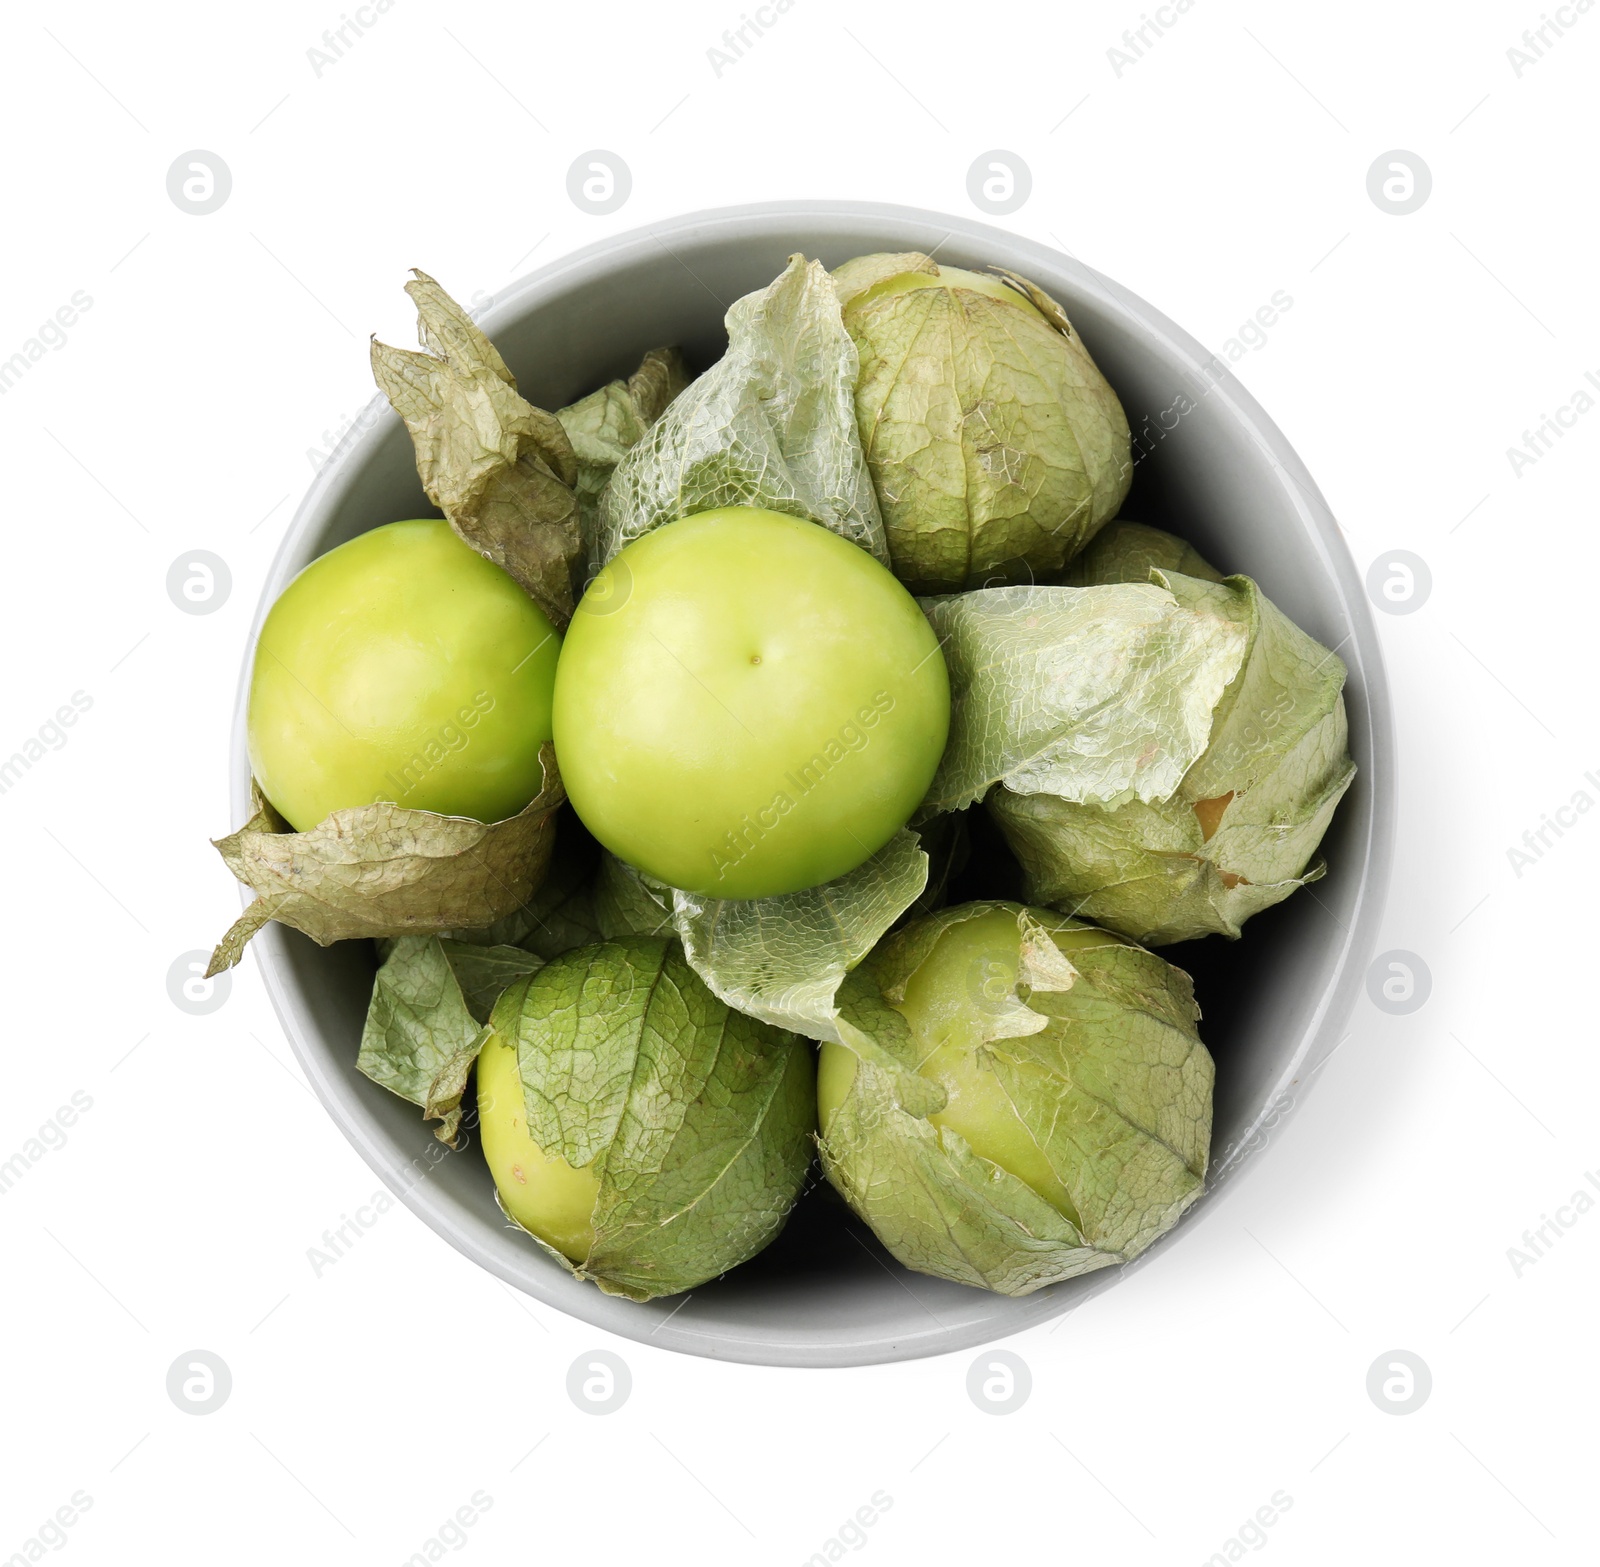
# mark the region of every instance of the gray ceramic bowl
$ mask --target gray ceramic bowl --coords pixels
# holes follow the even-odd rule
[[[875,204],[792,202],[707,211],[600,241],[507,288],[480,317],[532,402],[552,409],[633,368],[645,348],[676,341],[699,370],[722,354],[726,306],[772,279],[795,250],[833,265],[862,252],[918,249],[964,267],[1001,264],[1032,278],[1063,303],[1147,444],[1125,514],[1179,531],[1222,569],[1249,572],[1288,615],[1347,660],[1351,749],[1361,770],[1325,844],[1330,876],[1257,919],[1239,944],[1215,939],[1165,951],[1195,974],[1218,1076],[1210,1187],[1180,1226],[1133,1267],[1153,1263],[1208,1213],[1243,1168],[1259,1163],[1300,1088],[1337,1043],[1372,953],[1390,868],[1395,760],[1389,703],[1371,612],[1333,516],[1289,444],[1250,396],[1195,340],[1141,300],[1063,254],[970,220]],[[458,1251],[537,1299],[613,1332],[665,1348],[734,1361],[834,1367],[915,1357],[972,1347],[1053,1318],[1116,1283],[1127,1270],[1107,1270],[1015,1300],[910,1273],[897,1266],[824,1187],[804,1198],[781,1238],[759,1258],[692,1295],[639,1306],[567,1277],[503,1219],[476,1146],[440,1158],[418,1111],[360,1076],[354,1065],[375,962],[367,942],[324,949],[274,924],[253,943],[272,1001],[309,1080],[339,1127],[386,1184]],[[373,525],[429,514],[402,425],[386,407],[370,409],[319,475],[298,511],[266,583],[257,622],[293,575],[316,556]],[[242,821],[248,799],[242,692],[234,745],[236,809]]]

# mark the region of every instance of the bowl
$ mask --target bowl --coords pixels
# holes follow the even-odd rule
[[[414,1107],[367,1080],[354,1065],[376,960],[370,942],[323,947],[272,924],[252,944],[274,1007],[305,1073],[335,1122],[383,1182],[459,1252],[534,1298],[611,1332],[667,1349],[732,1361],[808,1367],[868,1364],[967,1349],[1055,1318],[1159,1259],[1203,1221],[1244,1170],[1260,1164],[1310,1076],[1337,1044],[1373,951],[1391,864],[1395,742],[1377,636],[1359,576],[1328,507],[1283,435],[1218,359],[1152,307],[1083,264],[1031,241],[967,219],[875,204],[807,200],[704,211],[604,239],[506,288],[478,316],[532,402],[551,410],[634,368],[643,350],[675,341],[699,371],[723,352],[725,308],[770,281],[797,250],[833,266],[856,254],[917,249],[967,268],[998,263],[1031,278],[1061,302],[1127,409],[1139,456],[1125,515],[1178,531],[1224,571],[1247,571],[1291,618],[1347,661],[1350,748],[1360,770],[1323,846],[1331,872],[1315,887],[1256,917],[1239,943],[1213,938],[1162,951],[1194,975],[1217,1072],[1213,1158],[1207,1189],[1178,1226],[1138,1260],[1013,1299],[904,1271],[822,1182],[806,1193],[779,1239],[755,1260],[686,1296],[637,1305],[572,1279],[503,1218],[477,1144],[446,1153]],[[264,588],[245,668],[267,607],[307,562],[362,531],[399,518],[433,514],[417,480],[410,437],[380,397],[357,421],[319,473],[286,534]],[[242,822],[249,806],[242,681],[234,741],[234,806]]]

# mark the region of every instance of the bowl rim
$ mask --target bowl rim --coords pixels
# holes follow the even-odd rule
[[[580,247],[509,283],[473,314],[488,336],[598,262],[616,265],[654,250],[672,256],[672,235],[721,229],[731,237],[758,237],[768,229],[801,227],[806,219],[846,219],[946,231],[945,238],[1002,246],[1009,255],[1033,253],[1047,270],[1066,267],[1126,330],[1153,337],[1209,389],[1284,481],[1284,494],[1314,546],[1350,628],[1345,661],[1359,671],[1364,700],[1370,817],[1356,875],[1352,915],[1327,982],[1276,1082],[1249,1126],[1224,1149],[1213,1151],[1203,1193],[1178,1226],[1132,1262],[1091,1275],[1072,1294],[1045,1293],[1010,1301],[1006,1320],[981,1319],[928,1332],[820,1344],[708,1334],[588,1290],[579,1310],[506,1267],[454,1221],[432,1183],[412,1175],[414,1156],[396,1148],[355,1102],[318,1040],[314,1017],[293,976],[284,928],[271,922],[250,943],[275,1014],[311,1087],[335,1124],[389,1191],[455,1249],[505,1282],[578,1320],[650,1346],[726,1361],[778,1366],[833,1367],[868,1365],[956,1352],[1004,1339],[1065,1314],[1164,1253],[1174,1237],[1210,1216],[1296,1111],[1313,1077],[1346,1036],[1340,1032],[1364,986],[1366,965],[1375,951],[1392,872],[1397,768],[1393,713],[1379,636],[1359,572],[1330,507],[1284,434],[1223,361],[1154,306],[1067,252],[974,219],[890,203],[810,199],[761,202],[698,210],[625,230]],[[306,542],[348,490],[388,431],[388,401],[379,393],[354,417],[313,478],[286,529],[265,578],[241,659],[231,739],[231,802],[240,821],[249,815],[251,781],[246,742],[246,707],[255,646],[266,613],[292,575]]]

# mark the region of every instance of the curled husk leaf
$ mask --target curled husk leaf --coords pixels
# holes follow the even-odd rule
[[[431,938],[401,938],[401,942],[436,941],[455,978],[469,1013],[480,1024],[487,1024],[498,998],[510,984],[539,968],[545,960],[527,949],[506,945],[488,946],[435,937]]]
[[[547,872],[529,900],[488,925],[451,932],[459,942],[485,946],[512,945],[548,960],[562,952],[603,939],[594,907],[594,880],[599,848],[567,805],[557,816],[554,844]]]
[[[977,1152],[962,1135],[939,1120],[945,1093],[931,1111],[919,1111],[904,1092],[905,1068],[859,1057],[848,1090],[821,1127],[819,1143],[827,1177],[901,1264],[920,1272],[1013,1296],[1135,1257],[1174,1224],[1202,1190],[1209,1157],[1213,1064],[1195,1029],[1199,1015],[1188,976],[1126,940],[1046,910],[1001,903],[975,903],[941,911],[887,938],[861,969],[881,989],[883,1015],[897,1018],[905,1038],[891,1051],[937,1077],[936,1041],[917,1036],[899,1013],[911,981],[925,966],[966,961],[940,941],[967,921],[1006,912],[1015,915],[1018,947],[1014,975],[985,962],[976,976],[953,976],[967,1009],[959,1023],[971,1051],[966,1089],[992,1075],[995,1101],[1009,1106],[1035,1144],[1050,1179],[1050,1195]]]
[[[1017,302],[991,296],[952,279],[949,286],[882,290],[878,286],[907,273],[941,277],[939,265],[918,252],[859,257],[836,270],[835,283],[861,361],[855,401],[862,445],[882,509],[894,571],[916,592],[932,594],[1053,576],[1119,509],[1132,479],[1131,433],[1122,406],[1058,303],[1026,279],[1005,272]]]
[[[551,858],[557,812],[565,798],[551,746],[541,750],[544,783],[540,793],[517,815],[493,824],[379,803],[335,811],[307,833],[293,833],[253,782],[251,819],[240,830],[214,843],[232,873],[258,895],[214,950],[208,974],[236,965],[251,937],[271,919],[288,925],[325,946],[339,940],[439,933],[488,925],[525,905],[540,885]]]
[[[860,1026],[857,1010],[874,1004],[876,994],[853,983],[851,972],[926,889],[930,863],[916,832],[903,828],[887,845],[842,878],[801,892],[754,900],[726,900],[669,888],[660,888],[689,963],[717,997],[742,1012],[815,1040],[847,1043],[867,1056],[877,1052],[875,1037]]]
[[[591,1250],[577,1264],[539,1242],[565,1268],[610,1293],[642,1301],[694,1288],[756,1254],[777,1234],[800,1191],[809,1163],[815,1120],[815,1077],[811,1050],[801,1039],[730,1009],[707,990],[671,939],[633,937],[566,953],[505,992],[490,1026],[517,1051],[530,1136],[544,1153],[598,1174]]]
[[[950,740],[919,815],[956,810],[981,800],[999,783],[1016,792],[1104,802],[1169,797],[1208,742],[1213,709],[1241,663],[1246,638],[1235,622],[1205,605],[1191,608],[1160,585],[1144,583],[1089,588],[1012,586],[923,601],[922,607],[941,642],[951,682]]]
[[[647,877],[609,852],[602,849],[593,889],[593,897],[597,923],[605,940],[613,940],[628,936],[655,936],[668,937],[673,936],[672,889]]]
[[[510,573],[558,628],[570,621],[582,566],[578,459],[560,419],[524,400],[502,358],[468,315],[432,278],[418,270],[406,288],[418,308],[420,352],[398,349],[372,340],[373,377],[411,432],[422,487],[467,544]]]
[[[598,524],[599,498],[617,464],[657,420],[671,402],[690,382],[680,350],[668,347],[651,350],[628,380],[616,380],[555,414],[571,442],[578,466],[574,488],[579,504],[586,559],[592,553]]]
[[[1120,802],[1069,799],[1058,793],[995,789],[987,806],[1022,866],[1029,897],[1156,945],[1217,933],[1237,938],[1244,920],[1326,873],[1314,854],[1356,770],[1349,756],[1343,661],[1297,628],[1244,576],[1213,582],[1158,569],[1151,576],[1189,610],[1226,617],[1245,634],[1247,653],[1211,716],[1208,742],[1169,796]]]
[[[1068,585],[1083,587],[1122,583],[1148,582],[1151,570],[1172,571],[1210,582],[1221,582],[1224,577],[1187,542],[1160,529],[1119,517],[1104,527],[1068,567],[1062,579]]]
[[[853,407],[858,353],[841,320],[839,304],[825,269],[797,254],[772,285],[738,300],[725,316],[730,345],[722,359],[677,396],[617,467],[600,497],[598,531],[591,559],[596,569],[634,539],[666,523],[717,507],[745,505],[814,520],[888,562],[881,518],[857,434]]]
[[[423,1108],[425,1117],[442,1121],[435,1136],[454,1146],[461,1119],[461,1104],[469,1074],[490,1033],[487,1026],[495,1004],[509,986],[539,968],[545,961],[577,947],[631,935],[671,935],[670,914],[639,888],[637,875],[607,854],[596,859],[592,842],[562,851],[560,838],[549,877],[533,900],[492,926],[453,938],[430,936],[379,940],[383,958],[374,985],[357,1064],[369,1078]],[[491,936],[521,930],[521,945],[495,942]]]
[[[442,1143],[456,1144],[462,1115],[462,1101],[471,1069],[489,1035],[488,1020],[495,1002],[508,986],[540,967],[542,959],[517,947],[468,945],[434,936],[399,938],[377,972],[356,1066],[370,1079],[422,1108],[427,1118],[441,1121],[434,1134]]]

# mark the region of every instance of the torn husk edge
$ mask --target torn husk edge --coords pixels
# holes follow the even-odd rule
[[[558,417],[524,400],[501,356],[463,309],[429,275],[416,270],[406,289],[418,308],[418,336],[424,351],[397,349],[372,338],[371,359],[374,378],[412,434],[419,477],[428,496],[466,543],[509,573],[560,628],[573,614],[582,557],[577,457]]]
[[[293,833],[252,780],[252,816],[240,830],[213,842],[232,872],[258,895],[218,943],[207,971],[208,977],[237,964],[248,941],[271,919],[289,925],[325,947],[339,940],[439,933],[485,926],[521,907],[535,893],[549,866],[557,811],[565,798],[551,745],[541,748],[544,784],[539,793],[519,814],[493,824],[381,803],[335,811],[307,833]]]

